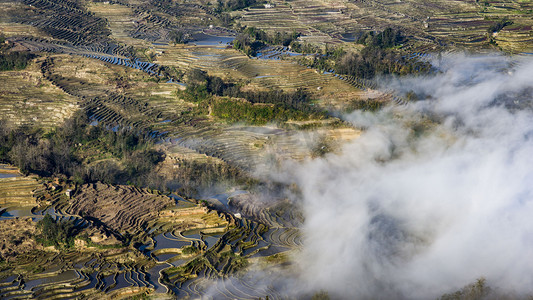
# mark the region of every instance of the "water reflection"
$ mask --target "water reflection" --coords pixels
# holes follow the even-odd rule
[[[193,35],[194,41],[191,42],[195,44],[198,46],[208,46],[225,48],[227,46],[235,39],[235,37],[225,36],[215,36],[209,35],[202,33],[201,33]]]

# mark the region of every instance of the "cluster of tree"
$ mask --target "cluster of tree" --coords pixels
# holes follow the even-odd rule
[[[64,220],[62,221],[55,221],[51,216],[47,214],[37,223],[37,227],[41,232],[36,236],[36,240],[46,246],[54,246],[62,248],[71,248],[74,244],[74,239],[79,232],[79,228],[75,225],[73,221]]]
[[[315,49],[315,55],[300,58],[300,63],[319,70],[326,71],[332,70],[339,74],[352,76],[365,79],[371,79],[378,75],[391,74],[396,74],[403,75],[415,73],[421,73],[429,71],[432,67],[430,63],[421,61],[407,60],[404,54],[395,48],[405,42],[406,38],[402,35],[400,31],[391,28],[387,28],[382,32],[377,33],[373,32],[360,32],[356,38],[356,42],[366,45],[359,53],[345,51],[339,47],[330,47],[326,46],[323,50]]]
[[[301,49],[301,51],[294,51],[305,53],[313,53],[316,55],[308,56],[304,56],[300,58],[300,64],[306,65],[315,69],[323,71],[328,71],[334,69],[335,64],[333,63],[341,57],[346,54],[342,47],[329,47],[327,43],[323,49],[312,47],[309,49]],[[313,52],[305,52],[308,50],[315,51]]]
[[[46,177],[54,175],[62,175],[79,183],[86,183],[100,181],[112,184],[123,184],[129,182],[135,182],[150,173],[154,166],[164,159],[163,153],[150,149],[153,142],[150,137],[141,135],[128,129],[114,131],[101,125],[95,126],[89,125],[89,120],[84,113],[79,113],[54,130],[46,133],[39,129],[34,129],[24,126],[11,129],[6,121],[0,121],[0,161],[8,162],[17,166],[25,173],[32,173]],[[99,153],[108,159],[92,163],[90,162],[99,154],[91,153],[88,158],[83,150],[87,148],[94,152]]]
[[[400,30],[391,28],[390,27],[381,32],[367,31],[369,32],[362,32],[356,35],[356,42],[363,45],[367,46],[382,48],[390,48],[398,46],[407,41],[406,37],[402,34]]]
[[[0,71],[15,70],[20,70],[25,68],[30,60],[35,57],[31,53],[25,52],[13,51],[15,52],[0,53]]]
[[[215,11],[215,12],[220,13],[224,11],[233,11],[243,9],[252,6],[257,5],[264,2],[265,1],[249,0],[217,0]]]
[[[175,30],[177,31],[171,31],[169,34],[169,39],[173,42],[177,44],[184,44],[188,42],[188,36],[185,32],[180,30]]]
[[[41,130],[29,128],[24,126],[9,130],[5,130],[1,133],[0,140],[0,160],[18,166],[24,174],[35,173],[42,176],[49,176],[56,173],[68,173],[77,162],[66,143],[57,144],[53,141],[47,138],[43,138],[43,133]],[[6,120],[0,123],[7,124]]]
[[[155,71],[155,72],[159,74],[161,76],[156,76],[156,77],[155,81],[160,82],[158,81],[172,79],[177,81],[181,81],[184,75],[183,71],[171,66],[165,66],[159,65]],[[150,77],[153,78],[155,77]]]
[[[296,40],[291,41],[290,46],[292,51],[299,53],[308,54],[319,54],[323,53],[323,52],[322,48],[313,45],[308,43],[301,43],[297,41]]]
[[[403,54],[393,48],[402,44],[407,40],[398,29],[387,28],[383,31],[377,33],[373,31],[360,33],[356,38],[356,42],[365,45],[359,54],[353,53],[339,53],[335,58],[335,71],[340,74],[350,75],[361,78],[370,79],[377,75],[390,74],[398,74],[403,75],[413,73],[428,71],[431,67],[430,63],[420,62],[413,63],[405,59]]]
[[[495,22],[487,29],[488,33],[491,33],[498,32],[506,26],[511,25],[514,23],[506,17],[501,20]]]
[[[5,43],[5,38],[2,36],[0,36],[0,71],[17,70],[24,69],[27,65],[29,61],[35,57],[34,55],[28,52],[24,51],[25,52],[19,51],[8,51],[11,47],[10,45]]]
[[[418,61],[414,62],[406,60],[404,56],[399,52],[392,49],[370,46],[366,46],[359,54],[355,53],[346,53],[338,58],[335,62],[335,71],[339,74],[344,74],[367,79],[373,79],[376,75],[393,74],[405,75],[407,74],[428,72],[432,67],[429,62]]]
[[[324,117],[325,114],[314,107],[310,103],[310,96],[304,89],[299,89],[293,92],[286,92],[279,90],[257,91],[243,91],[235,84],[226,82],[220,78],[215,76],[210,76],[204,71],[194,69],[187,74],[187,82],[188,86],[186,90],[179,94],[186,100],[194,102],[200,102],[210,98],[211,95],[223,96],[233,98],[243,98],[252,104],[259,103],[274,104],[275,108],[254,108],[250,110],[262,110],[262,115],[281,116],[281,112],[289,113],[293,116],[303,114],[309,118],[311,113],[315,117]],[[235,104],[235,110],[239,107],[246,108],[241,104]],[[266,110],[273,110],[271,114],[267,114]],[[278,120],[283,120],[274,118],[267,121]],[[220,105],[216,107],[222,108]],[[301,115],[298,119],[302,119]],[[255,118],[249,119],[254,120]]]
[[[503,299],[507,297],[500,295],[488,286],[486,282],[486,279],[482,277],[482,278],[477,279],[475,283],[470,284],[457,291],[453,293],[445,294],[438,298],[440,300],[456,300],[460,299],[463,300],[486,299],[491,297]]]
[[[243,52],[247,55],[253,57],[257,56],[257,51],[265,46],[265,45],[262,41],[256,40],[245,34],[240,34],[234,39],[233,43],[233,47]]]
[[[355,100],[351,101],[347,108],[347,111],[352,111],[357,110],[368,111],[372,112],[380,110],[384,105],[384,102],[371,99],[367,99],[369,100]]]
[[[288,46],[301,35],[300,33],[295,31],[289,32],[277,32],[273,34],[268,34],[263,30],[253,27],[247,27],[243,30],[243,34],[245,34],[251,38],[255,40],[260,41],[267,44],[274,45],[279,45]]]
[[[346,53],[335,62],[335,71],[339,74],[344,74],[362,78],[370,79],[379,74],[388,74],[399,73],[405,64],[400,54],[392,51],[387,51],[379,48],[371,47],[365,47],[360,54],[354,53]]]
[[[269,34],[262,30],[254,27],[245,27],[242,31],[236,38],[233,42],[233,46],[234,48],[242,51],[249,56],[256,56],[258,50],[268,45],[277,45],[288,46],[294,44],[300,35],[301,34],[295,31],[291,32],[277,32],[274,34]]]
[[[324,55],[315,55],[311,57],[303,57],[299,59],[300,64],[306,65],[307,66],[320,71],[327,71],[331,70],[335,68],[335,60],[331,57]]]
[[[321,291],[315,293],[311,298],[311,300],[329,300],[331,299],[327,291],[325,291],[321,290]]]
[[[249,102],[224,98],[215,100],[214,99],[212,106],[212,114],[217,117],[233,122],[245,122],[254,125],[263,125],[274,120],[278,121],[297,120],[309,120],[310,115],[304,112],[297,110],[269,104],[253,104]]]
[[[264,103],[277,105],[283,108],[297,110],[304,113],[313,114],[316,116],[325,116],[324,112],[316,108],[310,104],[311,99],[309,93],[300,88],[293,92],[285,92],[281,90],[255,91],[244,91],[232,89],[230,92],[235,92],[235,94],[225,93],[224,96],[229,96],[235,98],[243,98],[252,103]]]
[[[237,88],[234,84],[224,82],[221,78],[214,76],[210,76],[204,71],[197,69],[192,69],[186,74],[186,78],[187,88],[185,92],[181,92],[180,95],[186,100],[190,102],[200,102],[207,99],[212,95],[222,95],[228,90]]]

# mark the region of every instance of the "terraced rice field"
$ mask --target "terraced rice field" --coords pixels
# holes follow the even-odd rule
[[[235,269],[239,269],[243,258],[270,255],[301,246],[298,230],[278,228],[270,230],[265,225],[243,219],[234,219],[230,217],[233,227],[229,229],[222,223],[212,223],[220,218],[190,204],[178,208],[162,211],[157,222],[149,222],[146,231],[152,233],[145,244],[138,247],[140,251],[124,248],[106,252],[74,251],[61,254],[34,252],[19,255],[17,269],[41,266],[45,269],[32,275],[4,277],[0,283],[0,295],[5,298],[14,297],[72,298],[77,297],[101,297],[112,298],[152,290],[161,293],[169,292],[179,296],[190,295],[201,295],[204,284],[212,284],[211,280],[218,281],[217,286],[223,291],[222,295],[236,297],[275,295],[275,290],[253,289],[251,281],[238,279],[220,280],[227,274],[233,273]],[[59,200],[53,206],[34,215],[52,214],[57,220],[73,220],[80,217],[63,213],[64,200]],[[120,187],[114,193],[128,197],[137,195],[139,191],[129,190],[121,191]],[[121,224],[130,219],[126,214],[118,214],[112,219]],[[74,203],[90,191],[91,187],[81,187],[82,193],[74,196]],[[115,188],[100,186],[94,186],[101,193],[111,193]],[[89,228],[96,225],[91,221],[76,222],[80,226]],[[192,247],[200,252],[187,254],[183,251],[184,247]],[[187,223],[187,218],[194,222],[184,227],[183,222]],[[143,211],[137,207],[125,211]],[[106,224],[113,224],[103,218]],[[184,228],[197,228],[192,230],[184,230]],[[36,260],[41,264],[35,265]],[[90,216],[90,212],[83,215]]]
[[[514,53],[527,52],[533,52],[533,28],[532,30],[533,23],[531,17],[533,13],[533,3],[530,1],[489,1],[490,6],[483,9],[482,15],[486,16],[491,19],[498,18],[503,18],[507,17],[514,22],[513,24],[505,27],[496,35],[493,37],[500,47]]]
[[[25,37],[42,36],[50,38],[47,34],[40,30],[32,26],[28,25],[8,23],[0,22],[0,32],[2,32],[5,37],[10,37],[14,36],[19,37]],[[0,6],[1,7],[0,11],[4,12],[8,12],[9,10],[3,2]],[[1,15],[6,18],[7,13]]]
[[[3,118],[16,125],[40,125],[44,127],[52,127],[62,123],[63,120],[70,117],[79,107],[79,100],[63,91],[44,78],[40,72],[39,67],[39,62],[37,61],[22,71],[12,71],[0,72],[0,82],[2,82],[2,93],[0,93],[0,112]]]
[[[208,47],[186,46],[157,46],[163,54],[157,58],[157,63],[163,65],[169,65],[186,70],[195,68],[207,71],[211,74],[225,78],[229,78],[246,81],[251,89],[255,88],[262,89],[276,89],[293,90],[297,88],[305,88],[311,91],[315,91],[319,88],[329,87],[332,89],[341,90],[345,92],[357,92],[360,90],[331,76],[325,76],[316,71],[299,65],[289,58],[286,60],[254,59],[250,59],[233,49],[224,49]]]
[[[98,217],[105,225],[118,230],[130,226],[129,220],[136,219],[135,224],[140,223],[145,216],[158,221],[148,221],[146,226],[141,226],[148,235],[145,243],[135,248],[120,248],[108,251],[96,251],[81,247],[62,253],[35,251],[19,254],[16,267],[21,269],[34,268],[36,272],[17,276],[3,276],[0,271],[0,294],[3,298],[22,297],[55,298],[100,297],[111,298],[140,293],[151,290],[161,293],[169,292],[178,295],[193,295],[199,292],[200,285],[208,278],[220,278],[238,268],[244,257],[253,257],[273,247],[277,247],[272,253],[284,251],[298,245],[296,231],[268,231],[268,226],[243,219],[236,219],[228,215],[224,216],[234,225],[228,228],[228,222],[224,221],[218,213],[208,211],[179,197],[178,207],[160,210],[157,216],[143,214],[136,216],[144,210],[137,205],[127,209],[120,209],[120,213],[108,220],[104,217]],[[79,187],[72,199],[57,198],[48,209],[33,209],[27,213],[34,221],[46,214],[52,215],[58,221],[72,220],[76,226],[89,229],[95,226],[100,226],[93,221],[95,216],[90,207],[83,209],[83,217],[68,213],[84,199],[95,198],[89,196],[93,190],[98,192],[100,198],[104,195],[127,199],[164,196],[153,195],[135,188],[106,186],[99,184],[92,187],[88,186]],[[110,215],[114,207],[123,207],[129,201],[114,202],[110,197],[104,199],[109,207],[104,211]],[[242,291],[246,291],[247,283],[228,283],[227,287],[236,286],[230,293],[243,296]],[[40,188],[35,196],[41,196],[47,193],[62,194],[62,188],[55,188],[57,192]],[[183,251],[188,246],[198,251],[188,254]],[[206,263],[191,268],[195,261],[202,261]],[[252,295],[263,295],[266,291],[257,291]],[[183,277],[193,279],[183,281]],[[170,201],[170,206],[176,205]],[[282,244],[285,248],[276,246]]]
[[[18,49],[26,49],[40,54],[25,70],[1,72],[0,114],[16,125],[35,125],[51,128],[60,124],[77,110],[85,111],[94,124],[102,124],[109,130],[127,129],[138,135],[153,139],[167,155],[160,172],[170,177],[183,160],[235,167],[249,174],[261,174],[289,159],[302,160],[313,156],[313,149],[323,137],[334,146],[358,137],[360,131],[339,124],[335,118],[302,122],[289,121],[282,125],[250,126],[242,124],[225,124],[208,113],[200,112],[199,105],[179,98],[177,91],[185,88],[179,77],[191,69],[198,69],[237,83],[245,90],[293,90],[304,87],[312,96],[313,104],[324,108],[341,110],[354,99],[367,99],[404,104],[399,97],[378,91],[375,83],[353,77],[320,72],[295,63],[300,56],[281,46],[263,49],[258,58],[251,58],[228,46],[236,32],[218,26],[224,23],[212,6],[182,1],[138,1],[82,2],[66,0],[23,0],[0,3],[0,29]],[[19,227],[35,228],[35,222],[49,214],[57,222],[70,221],[84,236],[76,239],[72,248],[55,251],[33,242],[17,255],[17,263],[0,272],[0,298],[124,298],[149,292],[164,297],[202,297],[208,288],[222,299],[283,298],[273,287],[260,285],[260,278],[241,274],[249,262],[259,263],[303,247],[299,227],[304,217],[288,199],[274,199],[267,205],[257,201],[255,194],[244,191],[207,197],[205,202],[127,185],[87,184],[83,185],[39,183],[36,178],[20,176],[12,167],[0,166],[0,220],[18,234]],[[491,38],[507,52],[532,52],[531,1],[487,1],[487,5],[473,1],[357,0],[295,0],[290,2],[274,0],[270,8],[248,8],[231,13],[238,25],[253,26],[271,32],[302,32],[299,42],[317,45],[341,45],[347,48],[361,48],[351,42],[359,30],[381,30],[387,27],[401,27],[410,40],[400,48],[408,60],[427,59],[443,49],[492,49],[488,42]],[[488,26],[508,15],[514,23],[495,34],[487,32]],[[184,34],[190,44],[174,44],[171,36],[177,32]],[[72,195],[65,195],[66,189],[73,189]]]
[[[150,282],[150,277],[146,272],[134,265],[127,265],[107,262],[105,257],[96,259],[89,256],[74,252],[63,256],[49,257],[50,261],[46,261],[45,265],[57,264],[56,270],[28,277],[18,276],[11,276],[3,279],[0,285],[0,294],[4,299],[24,297],[47,299],[89,297],[96,298],[107,297],[111,298],[134,294],[145,291],[154,287]],[[74,268],[65,266],[65,261],[72,259],[77,262]],[[32,259],[31,255],[26,259]]]
[[[97,184],[82,186],[80,192],[75,195],[74,199],[70,201],[70,206],[64,210],[75,215],[81,212],[86,215],[93,217],[103,222],[112,229],[121,232],[136,230],[141,230],[145,227],[147,222],[155,218],[158,211],[174,203],[170,198],[151,194],[144,190],[133,187],[124,186],[114,187],[98,183]],[[95,198],[97,202],[94,202]]]
[[[103,19],[97,18],[90,14],[81,6],[75,2],[63,1],[29,0],[21,2],[33,9],[25,10],[23,6],[13,10],[12,21],[33,26],[42,30],[55,38],[62,39],[74,44],[89,44],[109,42],[107,30]],[[61,17],[56,18],[57,14]]]
[[[43,75],[66,93],[74,97],[85,99],[82,106],[92,118],[111,127],[119,126],[136,128],[141,132],[157,137],[164,132],[172,144],[214,157],[246,169],[252,168],[256,162],[260,162],[265,154],[264,147],[257,147],[273,137],[281,143],[270,142],[271,145],[279,145],[281,151],[274,150],[280,153],[291,151],[287,157],[301,157],[307,154],[309,149],[294,147],[285,147],[283,140],[295,134],[288,132],[282,135],[260,134],[250,131],[236,130],[232,127],[212,126],[207,122],[203,121],[188,124],[183,122],[177,126],[173,122],[179,114],[192,108],[191,104],[181,101],[172,94],[179,88],[173,83],[157,84],[146,80],[149,76],[139,70],[133,70],[107,62],[91,63],[90,58],[59,56],[54,56],[51,60],[44,62],[42,68]],[[262,87],[278,87],[284,84],[283,88],[292,89],[305,82],[310,90],[317,86],[327,86],[328,91],[333,92],[344,88],[346,96],[350,94],[350,86],[331,76],[323,75],[290,62],[280,61],[277,68],[264,61],[253,61],[253,67],[262,66],[263,71],[273,73],[276,69],[281,75],[277,79],[257,78],[262,81]],[[124,77],[127,81],[136,80],[141,83],[131,88],[118,87],[116,82],[121,82]],[[125,96],[119,94],[123,89],[126,91]],[[292,138],[286,141],[296,141]],[[249,85],[259,84],[253,82]]]
[[[192,109],[192,105],[179,100],[173,94],[180,86],[172,83],[158,84],[151,82],[157,67],[154,63],[129,59],[122,55],[129,55],[122,46],[117,46],[112,43],[101,43],[94,46],[65,42],[60,43],[38,39],[20,39],[19,42],[30,49],[75,54],[87,57],[83,58],[56,56],[44,62],[41,68],[43,76],[66,94],[82,103],[81,107],[95,120],[112,128],[137,128],[142,134],[158,137],[163,133],[172,138],[172,142],[201,154],[206,154],[247,169],[253,168],[255,156],[261,162],[263,156],[254,145],[263,144],[264,139],[270,136],[254,136],[248,132],[234,131],[230,128],[223,130],[209,126],[204,122],[186,123],[176,127],[172,122],[183,112]],[[326,86],[330,94],[343,89],[348,96],[358,94],[358,90],[336,78],[322,75],[288,61],[270,62],[259,60],[252,60],[231,49],[225,49],[218,45],[194,46],[154,45],[154,51],[161,54],[156,57],[156,64],[174,66],[183,71],[193,68],[198,68],[211,71],[217,70],[211,74],[239,80],[251,80],[248,88],[294,89],[302,86],[314,91]],[[131,6],[114,4],[107,13],[112,22],[127,22],[113,19],[128,11],[132,12]],[[104,14],[103,3],[90,8],[97,13]],[[306,151],[301,151],[296,148],[293,157],[305,156]],[[133,88],[127,87],[127,82],[141,82]],[[327,95],[319,98],[325,102],[329,103]],[[121,35],[127,34],[124,30]]]
[[[494,22],[507,16],[515,23],[503,29],[495,39],[499,46],[510,52],[530,52],[532,34],[531,5],[530,1],[488,1],[486,6],[483,2],[461,1],[446,2],[438,0],[420,2],[412,0],[401,1],[389,0],[354,0],[352,1],[292,1],[288,3],[273,0],[274,7],[250,9],[237,13],[241,24],[273,31],[291,32],[295,30],[303,34],[299,41],[321,45],[324,43],[339,44],[358,30],[382,30],[387,27],[401,28],[412,38],[407,50],[430,52],[440,51],[443,46],[462,49],[467,48],[489,48],[487,30]]]
[[[92,12],[97,16],[104,19],[108,22],[112,37],[118,42],[139,47],[146,47],[149,43],[141,39],[132,38],[131,32],[135,30],[137,22],[141,20],[136,16],[131,7],[130,7],[116,3],[111,4],[108,2],[106,3],[101,2],[97,3],[92,3],[88,6],[88,10]]]
[[[346,33],[352,32],[356,29],[360,29],[359,20],[355,21],[350,13],[351,4],[346,1],[292,1],[288,3],[280,1],[272,1],[275,7],[267,8],[248,9],[239,14],[240,19],[239,22],[247,26],[252,26],[274,32],[278,31],[285,32],[297,31],[302,33],[301,41],[312,44],[321,45],[325,43],[332,44],[340,44]]]
[[[42,186],[37,182],[36,177],[26,177],[21,175],[14,169],[4,165],[0,165],[0,207],[6,207],[16,205],[16,206],[35,205],[36,203],[34,196],[34,192]]]
[[[44,76],[63,92],[73,97],[84,99],[82,106],[92,118],[111,127],[119,126],[136,128],[145,134],[157,136],[164,131],[170,139],[171,143],[191,149],[199,153],[208,155],[245,168],[251,168],[253,162],[261,160],[260,148],[254,146],[262,143],[272,135],[258,134],[252,132],[211,126],[206,122],[187,123],[176,126],[172,121],[176,119],[178,114],[193,107],[172,95],[178,88],[173,83],[157,84],[144,80],[150,77],[139,70],[131,71],[107,62],[92,63],[88,58],[59,56],[55,56],[50,60],[45,61],[41,68]],[[326,80],[333,80],[310,70],[305,70],[302,74],[297,72],[300,66],[287,62],[280,62],[287,68],[286,77],[294,76],[309,84],[327,84]],[[122,78],[129,80],[137,80],[142,83],[132,88],[125,88],[130,97],[119,94],[122,89],[114,82],[121,82]]]

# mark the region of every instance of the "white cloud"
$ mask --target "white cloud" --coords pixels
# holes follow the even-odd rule
[[[520,94],[530,97],[533,86],[533,63],[529,61],[512,62],[507,57],[495,56],[465,56],[449,58],[442,62],[443,72],[431,77],[389,81],[388,85],[400,91],[412,90],[429,98],[399,110],[386,110],[376,115],[356,113],[346,117],[355,124],[368,128],[361,137],[344,147],[343,153],[308,162],[291,171],[303,192],[305,247],[297,258],[302,290],[327,290],[333,296],[349,298],[411,298],[428,299],[458,289],[484,276],[490,285],[506,292],[533,293],[533,116],[529,110],[511,111],[498,102]],[[415,135],[411,126],[429,119],[437,120],[420,136]]]

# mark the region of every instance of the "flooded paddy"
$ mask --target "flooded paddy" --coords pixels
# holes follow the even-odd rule
[[[169,253],[165,253],[157,255],[154,255],[156,260],[160,262],[163,262],[171,259],[181,254],[175,252],[171,252]]]
[[[257,253],[267,251],[270,244],[264,241],[265,240],[261,240],[259,241],[258,241],[256,246],[243,250],[242,253],[243,256],[247,256],[255,252]]]
[[[182,239],[179,239],[170,235],[170,233],[162,233],[164,234],[160,234],[153,238],[154,242],[155,243],[153,249],[149,253],[162,250],[170,248],[178,249],[181,248],[191,245],[191,241],[186,240]],[[144,246],[144,245],[139,248],[140,251],[147,250],[145,249],[150,247],[148,246]]]
[[[31,217],[34,221],[39,219],[42,217],[37,215],[33,214],[32,210],[35,206],[24,206],[20,207],[9,207],[2,210],[0,210],[0,220],[11,219],[11,218],[22,217]]]
[[[88,275],[84,275],[88,278],[86,278],[89,282],[85,285],[80,287],[75,291],[79,292],[91,289],[96,288],[98,281],[97,277],[96,277],[98,273],[96,272],[93,273]]]
[[[163,285],[159,283],[160,274],[159,272],[164,269],[172,266],[166,263],[161,263],[163,264],[158,264],[148,270],[147,272],[149,276],[148,281],[150,284],[154,286],[156,294],[157,293],[165,293],[167,292],[167,288]]]
[[[218,242],[218,241],[222,235],[221,234],[217,234],[215,235],[203,235],[202,238],[204,242],[205,242],[208,248],[209,248],[214,245],[214,244]]]
[[[133,284],[126,279],[126,272],[119,273],[121,274],[116,275],[115,281],[115,285],[111,287],[108,291],[116,290],[118,289],[125,288],[133,286]]]
[[[247,191],[241,190],[237,190],[232,192],[227,193],[217,194],[212,196],[206,197],[206,201],[208,199],[213,199],[218,200],[219,203],[223,205],[223,207],[227,209],[229,208],[228,204],[230,200],[230,198],[238,195],[248,193]]]
[[[21,175],[18,170],[19,169],[6,164],[0,164],[0,179],[5,178],[12,178],[21,176]]]
[[[252,258],[257,257],[265,257],[280,253],[285,252],[290,250],[290,248],[279,246],[277,246],[271,245],[268,249],[260,251],[255,254],[251,256]]]
[[[0,179],[3,178],[11,178],[20,176],[18,174],[10,173],[1,173],[0,171]]]
[[[67,282],[75,280],[80,278],[78,272],[74,270],[69,270],[58,274],[54,274],[37,279],[33,280],[30,280],[25,283],[25,290],[35,290],[37,286],[55,284],[63,282]],[[47,275],[45,274],[39,274],[42,275]]]
[[[201,229],[193,229],[195,230],[190,230],[181,232],[181,235],[186,238],[188,239],[195,240],[201,240],[202,238],[200,232],[201,234]]]
[[[115,275],[109,275],[105,277],[102,280],[101,284],[98,288],[102,290],[106,291],[114,285],[115,281],[114,279]]]
[[[193,36],[194,40],[194,41],[190,42],[193,43],[198,46],[202,46],[219,47],[224,48],[228,46],[235,38],[236,37],[226,36],[217,36],[209,35],[202,33],[198,33],[200,34],[196,34]]]

